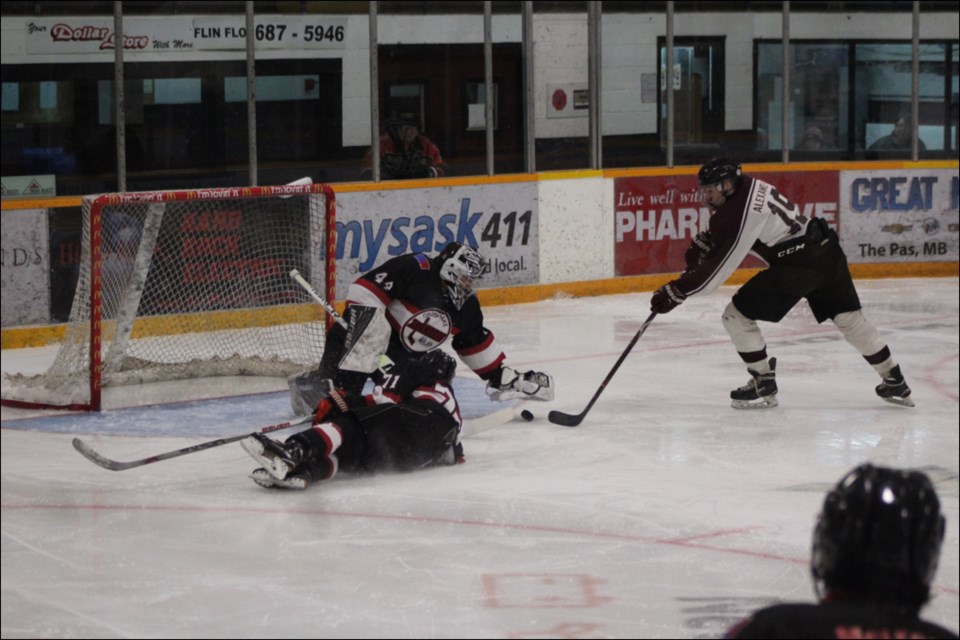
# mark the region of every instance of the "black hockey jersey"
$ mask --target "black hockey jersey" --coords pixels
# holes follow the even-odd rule
[[[498,371],[505,357],[497,344],[493,333],[484,327],[482,310],[476,295],[470,296],[459,310],[448,298],[438,269],[430,258],[422,253],[400,255],[387,261],[357,279],[350,287],[347,294],[347,304],[358,304],[383,308],[393,330],[387,354],[394,361],[438,348],[452,335],[452,347],[463,362],[482,378],[487,379]]]
[[[847,638],[898,638],[923,639],[958,638],[957,634],[937,625],[920,620],[917,616],[894,610],[876,604],[837,601],[818,604],[788,604],[776,605],[762,609],[729,630],[724,637],[741,639],[752,638]]]

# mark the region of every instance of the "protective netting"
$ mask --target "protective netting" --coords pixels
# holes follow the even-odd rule
[[[6,404],[99,408],[99,387],[165,380],[230,375],[287,376],[316,366],[321,357],[326,323],[325,311],[288,274],[296,268],[321,296],[332,302],[333,260],[326,255],[333,224],[333,193],[324,185],[294,186],[110,195],[83,198],[83,243],[77,291],[61,348],[48,371],[36,377],[15,376],[4,381],[3,398]]]

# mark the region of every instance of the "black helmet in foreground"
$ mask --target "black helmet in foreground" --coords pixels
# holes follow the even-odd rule
[[[831,594],[898,605],[917,612],[928,599],[931,583],[936,572],[945,531],[945,519],[941,513],[939,499],[929,478],[922,472],[886,468],[863,464],[848,473],[826,497],[814,531],[811,568],[817,591],[821,597]]]

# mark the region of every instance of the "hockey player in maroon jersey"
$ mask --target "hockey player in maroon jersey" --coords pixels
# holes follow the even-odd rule
[[[670,312],[691,295],[713,292],[734,272],[750,251],[766,261],[770,267],[757,274],[738,290],[724,311],[721,319],[752,379],[745,385],[731,392],[732,406],[739,409],[777,407],[776,358],[768,358],[766,344],[757,321],[779,322],[803,297],[807,300],[818,324],[831,319],[849,344],[853,346],[882,378],[875,391],[882,400],[912,408],[911,391],[889,349],[875,327],[866,319],[837,235],[821,218],[806,219],[800,208],[770,184],[742,173],[740,164],[728,157],[717,157],[702,165],[698,174],[702,201],[713,210],[708,230],[697,234],[686,253],[687,268],[679,277],[660,288],[652,295],[651,310],[661,314]]]
[[[826,497],[813,534],[811,570],[820,604],[780,604],[761,609],[729,630],[725,637],[741,639],[748,638],[958,638],[957,634],[938,625],[920,620],[920,610],[928,600],[932,581],[936,572],[945,531],[945,522],[935,490],[927,475],[918,471],[905,471],[863,464],[846,475]]]
[[[483,314],[474,288],[484,269],[483,259],[474,248],[452,241],[434,259],[418,252],[392,258],[358,278],[348,289],[345,314],[350,330],[335,325],[329,332],[319,369],[290,379],[291,403],[296,414],[303,415],[312,412],[323,395],[333,386],[359,395],[373,368],[353,365],[357,353],[385,354],[391,362],[399,363],[439,348],[452,336],[452,348],[464,363],[486,382],[486,392],[491,399],[501,401],[517,398],[543,400],[553,400],[554,380],[546,373],[535,371],[520,372],[505,364],[505,357],[491,331],[484,326]],[[370,311],[382,312],[387,322],[366,321]]]
[[[351,472],[408,471],[438,465],[451,465],[463,461],[463,450],[459,440],[463,422],[451,384],[457,365],[452,357],[438,349],[392,364],[372,392],[361,397],[335,388],[319,401],[311,428],[292,436],[282,443],[262,434],[255,434],[241,441],[241,447],[262,466],[252,472],[251,477],[258,485],[269,488],[304,489],[311,484],[331,478],[341,469]]]

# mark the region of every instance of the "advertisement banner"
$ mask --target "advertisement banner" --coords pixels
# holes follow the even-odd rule
[[[614,181],[614,252],[615,276],[625,276],[675,273],[684,270],[684,253],[697,233],[708,228],[711,210],[698,201],[698,186],[695,174],[649,177],[619,178]],[[838,223],[838,183],[836,171],[817,172],[762,172],[750,174],[774,185],[801,208],[806,217],[823,217],[834,228]],[[765,264],[757,258],[748,255],[741,266],[745,268],[757,268]]]
[[[144,51],[223,50],[244,51],[246,47],[246,19],[244,15],[228,16],[168,16],[161,20],[148,18],[123,17],[123,42],[125,51]],[[26,54],[82,54],[106,52],[112,57],[116,42],[113,16],[89,17],[36,18],[26,23]],[[347,35],[348,19],[344,17],[316,16],[312,18],[279,16],[255,16],[254,36],[257,49],[343,49]]]
[[[3,176],[0,180],[0,193],[4,199],[9,198],[36,198],[56,196],[56,175],[32,175],[30,176]]]
[[[337,299],[342,300],[349,286],[356,278],[393,257],[412,252],[421,252],[433,257],[451,240],[474,246],[487,261],[487,270],[479,284],[480,289],[539,283],[538,186],[536,182],[511,184],[484,185],[377,192],[341,193],[337,197]]]
[[[957,261],[960,256],[958,249],[958,177],[955,171],[931,169],[903,169],[899,170],[867,171],[840,171],[840,184],[843,195],[842,208],[841,242],[851,263],[928,262]]]
[[[49,310],[49,260],[47,230],[47,209],[27,209],[25,210],[4,212],[1,238],[2,250],[2,275],[0,279],[0,289],[3,301],[1,322],[3,327],[48,323],[50,319]]]

